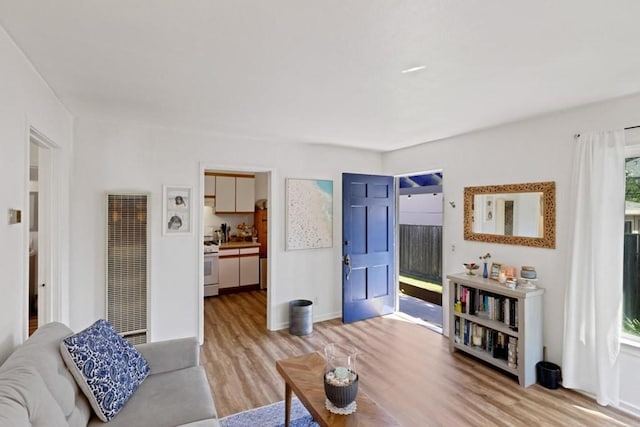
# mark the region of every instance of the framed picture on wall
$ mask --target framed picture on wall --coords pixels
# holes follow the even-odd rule
[[[286,239],[285,250],[325,248],[333,247],[333,180],[286,178],[286,219],[285,223],[286,229]]]
[[[184,235],[192,234],[192,187],[172,185],[163,185],[163,214],[162,227],[163,235],[169,236]]]

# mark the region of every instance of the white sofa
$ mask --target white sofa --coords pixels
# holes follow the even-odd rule
[[[88,401],[69,372],[60,353],[61,340],[74,333],[67,326],[54,322],[41,327],[26,341],[13,352],[0,368],[0,426],[20,427],[24,426],[71,427],[96,427],[104,424],[93,412]],[[199,346],[196,338],[186,338],[146,344],[135,346],[151,366],[149,376],[145,379],[119,413],[106,425],[127,427],[174,427],[178,426],[201,427],[220,427],[204,369],[199,364]]]

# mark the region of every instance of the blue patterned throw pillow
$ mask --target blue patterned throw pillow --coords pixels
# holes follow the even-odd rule
[[[103,421],[108,421],[115,417],[149,373],[150,369],[147,362],[137,349],[118,334],[113,326],[105,320],[101,319],[82,331],[63,340],[61,344],[61,353],[68,368],[83,391],[97,415]]]

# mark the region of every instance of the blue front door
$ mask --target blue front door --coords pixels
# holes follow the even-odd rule
[[[395,294],[394,244],[395,222],[395,190],[393,177],[343,173],[343,291],[343,322],[347,323],[394,312]]]

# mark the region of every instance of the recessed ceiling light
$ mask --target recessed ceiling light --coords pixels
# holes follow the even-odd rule
[[[422,66],[418,66],[402,70],[401,73],[404,74],[410,73],[426,69],[426,66],[424,65],[420,65]]]

